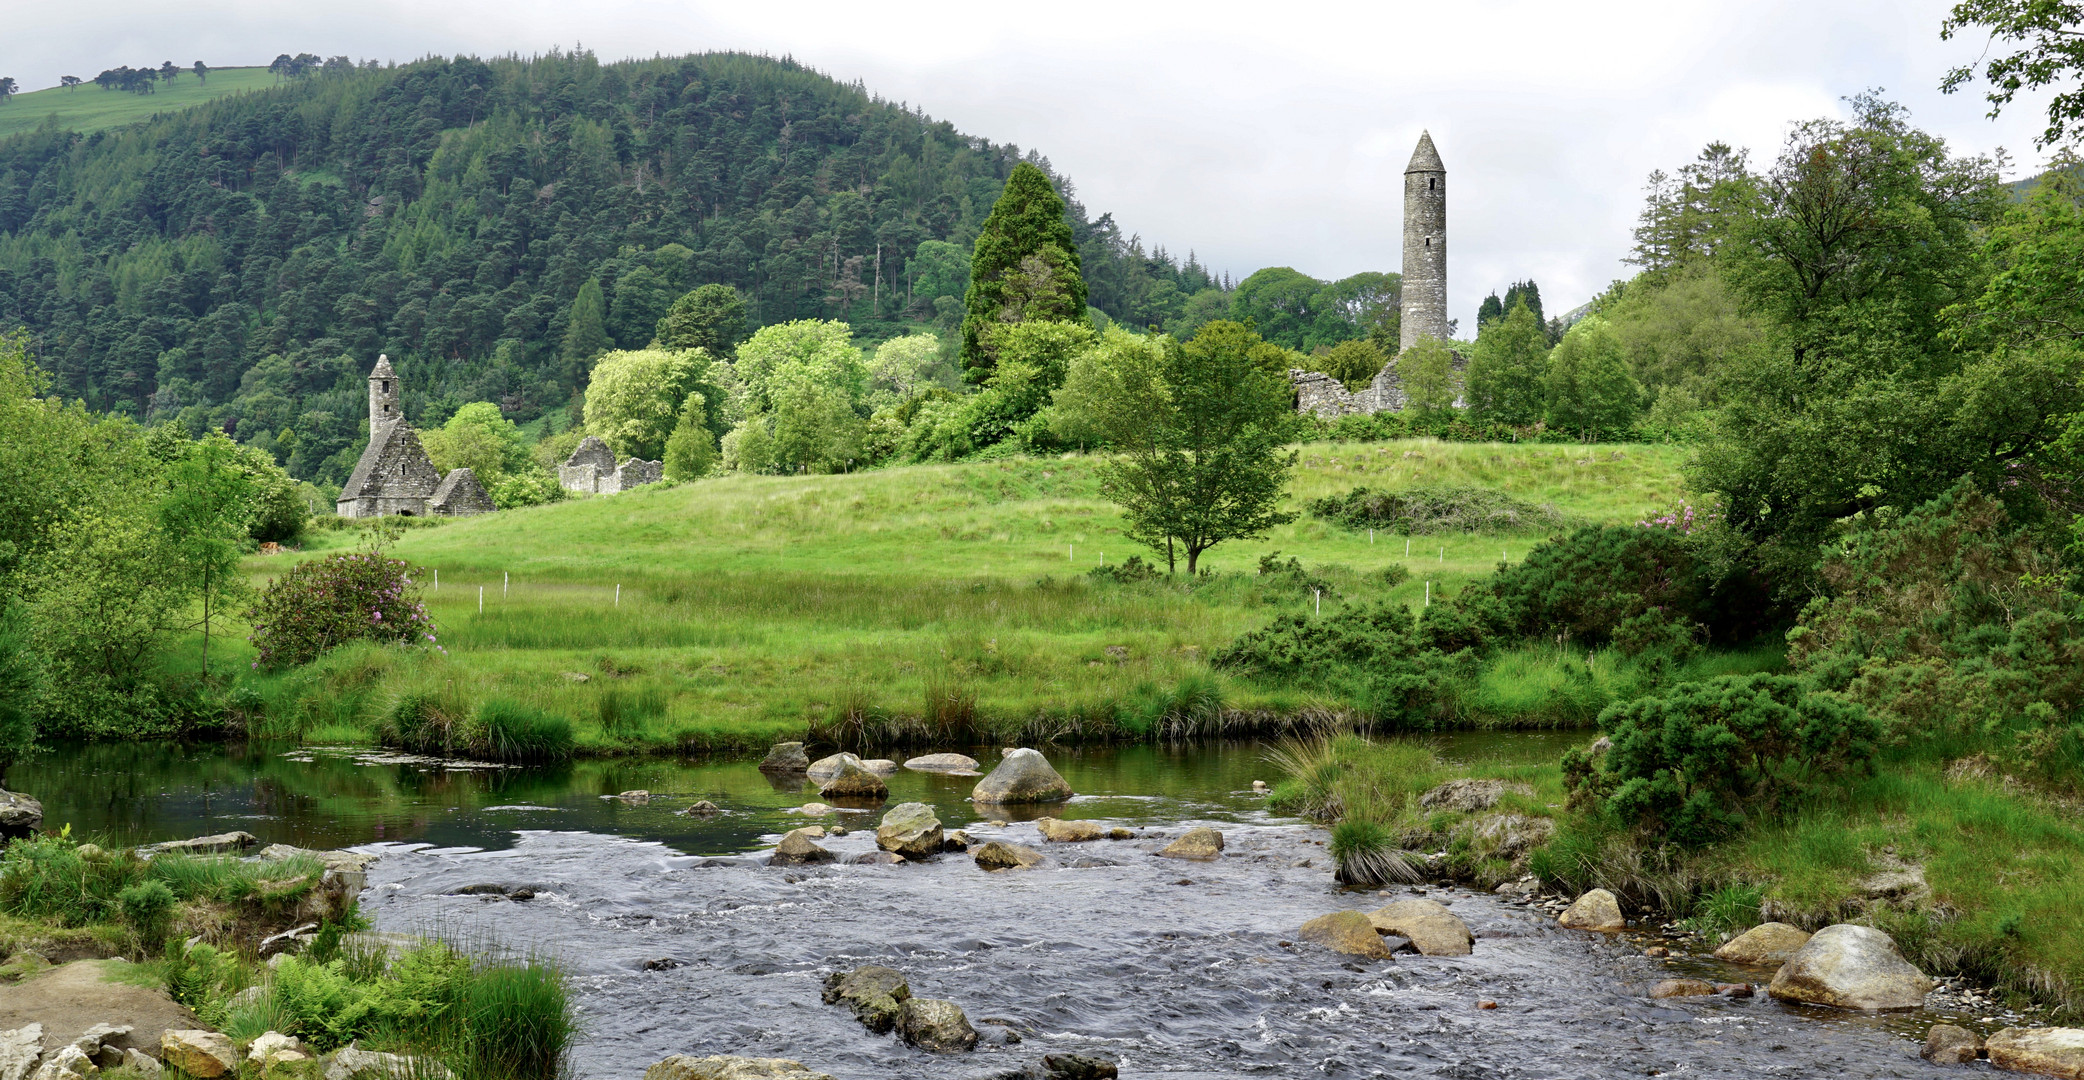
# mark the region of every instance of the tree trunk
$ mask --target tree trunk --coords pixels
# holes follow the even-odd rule
[[[1168,577],[1176,572],[1176,560],[1174,548],[1174,539],[1168,536],[1167,543]]]

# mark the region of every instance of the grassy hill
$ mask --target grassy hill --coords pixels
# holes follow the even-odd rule
[[[1388,598],[1417,606],[1527,552],[1539,536],[1482,534],[1411,538],[1365,534],[1304,517],[1264,541],[1223,544],[1205,558],[1210,577],[1128,584],[1092,578],[1088,571],[1144,552],[1122,538],[1119,513],[1098,496],[1093,458],[1074,456],[904,468],[841,476],[730,477],[514,511],[412,531],[391,550],[439,574],[428,598],[448,656],[348,650],[302,672],[263,682],[271,723],[314,739],[363,739],[386,710],[413,696],[445,698],[456,709],[496,695],[579,720],[581,742],[598,748],[755,744],[817,726],[888,740],[957,728],[976,737],[1128,738],[1171,727],[1277,726],[1323,709],[1304,694],[1236,681],[1205,663],[1210,652],[1279,613],[1314,606],[1319,598],[1294,576],[1257,574],[1260,557],[1277,550],[1329,585],[1324,606]],[[1654,447],[1407,443],[1308,445],[1290,495],[1294,503],[1358,486],[1477,485],[1557,507],[1577,520],[1626,523],[1674,501],[1685,450]],[[1464,722],[1475,724],[1579,723],[1635,675],[1610,657],[1595,661],[1593,696],[1559,705],[1564,657],[1549,649],[1505,654],[1464,697]],[[1390,586],[1380,571],[1406,565],[1410,579]],[[280,567],[256,557],[256,574]]]
[[[157,114],[173,112],[241,92],[276,86],[280,80],[262,67],[212,69],[207,80],[200,83],[192,73],[185,73],[170,83],[160,83],[157,92],[146,95],[103,89],[90,83],[70,88],[57,87],[14,95],[0,104],[0,138],[37,128],[48,119],[63,129],[86,133],[145,120]]]

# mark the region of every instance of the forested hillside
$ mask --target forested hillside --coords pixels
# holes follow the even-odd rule
[[[973,238],[1023,151],[975,137],[785,60],[727,54],[608,64],[582,53],[488,61],[465,58],[322,73],[125,128],[82,135],[46,128],[0,141],[0,325],[27,327],[55,391],[102,410],[223,431],[276,454],[295,476],[338,483],[364,439],[363,376],[379,350],[393,356],[415,420],[437,423],[466,401],[491,401],[519,422],[561,412],[586,382],[585,361],[604,347],[643,347],[673,300],[700,283],[725,282],[744,293],[755,326],[808,317],[846,320],[870,342],[915,323],[959,324]],[[1198,265],[1153,250],[1067,199],[1092,305],[1119,322],[1181,329],[1227,311],[1227,293]],[[574,301],[598,285],[599,330],[587,302],[574,329]]]

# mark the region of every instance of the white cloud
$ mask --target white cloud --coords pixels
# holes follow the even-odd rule
[[[2005,145],[2029,160],[2041,102],[2024,100],[1994,124],[1977,93],[1943,97],[1934,89],[1947,67],[1975,59],[1982,41],[1939,42],[1936,32],[1951,0],[1604,0],[1464,0],[1460,3],[1162,4],[1085,1],[1045,5],[789,3],[521,0],[310,0],[289,6],[272,0],[99,0],[9,12],[0,69],[31,89],[119,64],[200,58],[216,65],[263,63],[284,50],[403,60],[431,53],[528,53],[581,42],[606,59],[720,49],[784,53],[892,99],[909,101],[971,133],[1041,151],[1072,178],[1091,212],[1112,211],[1125,229],[1239,275],[1266,265],[1289,265],[1324,278],[1400,265],[1401,173],[1419,129],[1431,129],[1450,172],[1451,310],[1466,321],[1485,292],[1531,275],[1554,310],[1579,302],[1620,274],[1645,174],[1683,163],[1714,138],[1753,148],[1755,161],[1769,160],[1790,121],[1840,112],[1842,97],[1878,86],[1912,107],[1914,121],[1975,152]]]

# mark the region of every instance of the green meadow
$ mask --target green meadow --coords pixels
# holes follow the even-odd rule
[[[275,87],[281,80],[262,66],[212,69],[206,81],[199,82],[193,73],[185,70],[175,81],[158,83],[154,93],[142,95],[119,90],[107,90],[88,82],[76,87],[56,87],[16,94],[0,103],[0,138],[33,130],[50,120],[58,129],[87,133],[150,119],[157,114],[173,112],[241,92]],[[96,72],[83,71],[74,73],[90,81]]]
[[[1418,607],[1524,555],[1540,534],[1371,535],[1304,516],[1263,540],[1225,543],[1204,557],[1205,575],[1123,583],[1090,573],[1151,552],[1123,538],[1119,513],[1097,493],[1096,458],[1075,455],[900,468],[847,475],[725,477],[512,511],[408,531],[390,550],[426,568],[427,599],[446,650],[343,649],[306,669],[254,680],[271,733],[321,739],[370,739],[399,700],[431,695],[456,712],[498,698],[572,719],[582,752],[751,745],[811,732],[834,741],[870,743],[953,737],[1079,740],[1268,731],[1337,712],[1335,704],[1216,672],[1206,656],[1281,612],[1387,599]],[[1289,496],[1292,505],[1358,487],[1476,486],[1501,491],[1587,522],[1633,522],[1674,503],[1687,451],[1677,447],[1461,444],[1416,441],[1304,445]],[[1462,721],[1474,726],[1579,725],[1636,679],[1623,661],[1554,649],[1524,649],[1503,654],[1461,697]],[[1736,655],[1699,661],[1715,671],[1771,665],[1777,658]],[[306,551],[364,542],[351,530],[316,534]],[[1300,560],[1305,575],[1258,573],[1262,556]],[[248,561],[259,582],[281,567],[277,556]],[[1401,566],[1409,576],[1393,585],[1383,571]]]

